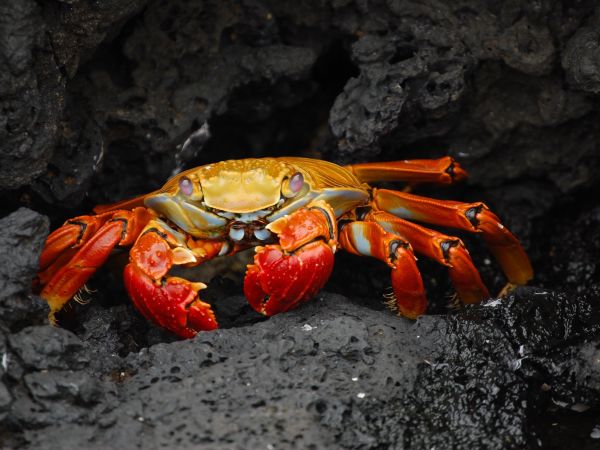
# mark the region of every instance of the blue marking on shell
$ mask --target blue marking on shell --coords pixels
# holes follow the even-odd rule
[[[184,231],[193,235],[214,234],[214,231],[224,226],[229,222],[227,220],[184,201],[179,197],[175,197],[165,194],[159,194],[145,199],[145,205],[173,222]]]
[[[314,194],[309,192],[304,197],[298,198],[292,201],[292,203],[288,204],[280,209],[275,211],[270,215],[266,218],[270,223],[286,215],[291,214],[296,211],[307,205],[313,198]]]
[[[159,214],[167,218],[173,222],[179,227],[185,231],[189,231],[193,226],[181,209],[180,205],[169,196],[164,194],[147,197],[144,202],[147,207],[152,209]]]
[[[353,228],[352,238],[353,236],[353,243],[357,251],[361,254],[365,256],[372,256],[371,244],[364,235],[364,228],[361,224],[353,223],[348,225]]]
[[[377,222],[383,229],[389,233],[396,234],[398,233],[394,230],[393,225],[388,222],[386,222],[382,220]]]
[[[412,220],[418,220],[418,216],[410,210],[404,207],[394,207],[396,208],[391,208],[387,211],[401,218]]]
[[[335,216],[339,217],[343,214],[357,207],[365,204],[369,198],[368,193],[362,190],[354,189],[324,189],[314,199],[315,201],[322,200],[329,204],[333,208]]]
[[[203,209],[184,201],[181,205],[182,209],[188,216],[190,221],[200,230],[207,229],[212,229],[225,226],[228,222],[228,220],[211,213]]]

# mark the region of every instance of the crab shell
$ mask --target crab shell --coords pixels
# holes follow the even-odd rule
[[[197,238],[216,238],[226,236],[232,224],[257,222],[267,224],[294,212],[310,203],[322,201],[330,205],[337,217],[370,201],[369,186],[361,182],[354,174],[340,166],[324,161],[298,157],[283,157],[224,161],[206,165],[185,171],[170,179],[161,189],[134,200],[111,205],[111,209],[128,208],[144,205],[175,224],[188,234]],[[297,173],[296,179],[303,181],[295,193],[290,187],[290,182]],[[100,207],[96,212],[103,212]]]

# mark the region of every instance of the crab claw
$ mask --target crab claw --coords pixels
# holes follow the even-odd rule
[[[302,302],[310,299],[320,290],[329,278],[333,268],[334,256],[333,249],[321,240],[309,243],[290,253],[284,252],[279,245],[270,245],[258,248],[254,258],[254,263],[249,265],[246,273],[244,285],[244,293],[250,304],[257,312],[269,316],[292,309]]]
[[[196,335],[198,331],[215,330],[218,325],[210,305],[201,301],[197,292],[207,286],[202,283],[189,281],[182,278],[165,276],[174,263],[185,262],[186,251],[181,248],[171,249],[167,241],[157,232],[148,232],[140,236],[130,254],[130,262],[126,267],[124,273],[125,285],[129,295],[138,310],[148,319],[183,338],[190,338]]]
[[[206,287],[203,283],[193,283],[178,277],[167,277],[163,283],[156,285],[153,280],[131,263],[125,269],[124,276],[126,288],[130,297],[139,311],[149,320],[183,338],[190,338],[196,335],[198,331],[217,329],[218,325],[210,305],[200,300],[198,296],[198,291]]]

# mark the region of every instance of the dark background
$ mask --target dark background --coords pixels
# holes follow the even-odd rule
[[[600,372],[599,331],[600,181],[599,120],[600,68],[600,17],[594,1],[382,1],[368,0],[224,1],[16,0],[0,4],[0,354],[0,443],[7,447],[75,448],[111,445],[152,447],[261,448],[432,448],[600,448]],[[381,304],[389,273],[378,263],[341,254],[326,293],[301,310],[260,323],[241,299],[241,277],[234,264],[223,263],[230,276],[215,278],[208,293],[226,329],[183,343],[144,322],[125,299],[117,262],[96,276],[92,303],[66,310],[59,329],[45,326],[45,306],[28,289],[46,233],[67,218],[89,212],[93,206],[154,190],[177,170],[228,158],[275,155],[306,155],[341,163],[453,155],[471,174],[464,186],[420,189],[433,197],[486,202],[522,240],[537,272],[531,288],[521,289],[499,306],[467,308],[458,312],[448,306],[451,291],[443,269],[420,260],[433,314],[415,323],[393,317]],[[488,284],[497,292],[505,281],[478,240],[462,235]],[[364,379],[366,396],[361,400],[350,387]]]

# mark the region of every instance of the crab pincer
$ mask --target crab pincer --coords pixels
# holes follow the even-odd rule
[[[219,327],[210,305],[200,300],[198,291],[206,287],[203,283],[193,282],[177,277],[170,277],[166,275],[174,264],[180,264],[193,261],[189,251],[180,247],[172,248],[164,231],[151,227],[137,240],[130,254],[130,262],[126,267],[124,273],[125,285],[129,295],[138,310],[148,319],[183,338],[189,338],[194,336],[201,330],[208,331]]]
[[[244,286],[244,292],[250,304],[257,312],[269,316],[292,309],[311,298],[320,290],[330,277],[333,268],[334,256],[337,244],[335,217],[330,207],[324,203],[318,202],[310,207],[301,209],[290,215],[279,219],[268,226],[269,230],[276,234],[280,244],[258,247],[252,264],[248,266]]]

